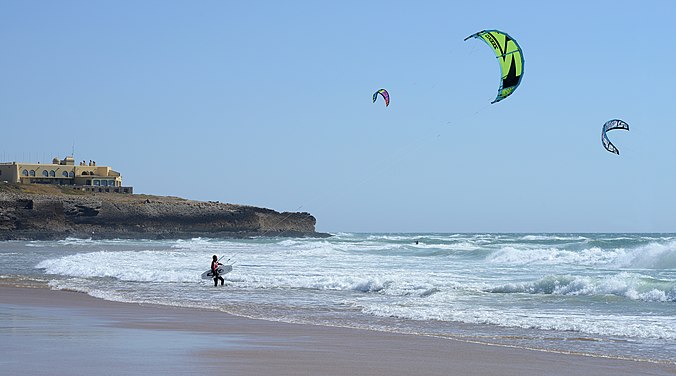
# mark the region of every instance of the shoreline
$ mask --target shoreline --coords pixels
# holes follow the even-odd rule
[[[543,351],[475,343],[454,339],[381,332],[357,329],[276,322],[240,317],[213,310],[115,302],[95,298],[83,293],[48,289],[4,286],[0,285],[0,367],[11,374],[24,373],[58,375],[81,374],[92,370],[104,374],[137,374],[141,372],[160,372],[171,375],[211,372],[218,374],[255,375],[267,374],[282,375],[342,375],[346,374],[397,375],[423,374],[428,375],[559,375],[582,374],[607,375],[676,375],[676,365],[669,364]],[[47,361],[49,368],[42,368]]]

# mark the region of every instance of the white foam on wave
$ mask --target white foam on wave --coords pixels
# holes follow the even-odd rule
[[[184,239],[174,240],[169,246],[170,248],[177,251],[185,251],[186,254],[191,254],[195,257],[205,257],[202,255],[210,255],[206,264],[208,266],[211,259],[211,255],[216,255],[226,260],[230,258],[234,255],[251,249],[251,245],[244,243],[233,241],[205,238]],[[201,263],[205,263],[203,259]]]
[[[458,241],[460,242],[440,244],[436,243],[420,243],[412,246],[415,248],[430,249],[446,250],[457,251],[472,251],[477,250],[483,248],[481,246],[469,241]]]
[[[432,243],[428,239],[422,240],[417,244],[412,240],[404,243],[398,242],[379,241],[373,239],[353,242],[346,241],[336,242],[324,240],[285,240],[273,245],[267,246],[275,252],[285,252],[291,255],[298,256],[303,256],[318,252],[328,256],[333,253],[370,254],[379,254],[385,257],[391,256],[394,257],[401,256],[404,251],[414,256],[418,250],[431,250],[436,251],[431,253],[425,253],[424,256],[435,255],[443,255],[447,253],[446,251],[474,251],[482,248],[481,246],[469,241],[460,241],[456,240],[446,243]]]
[[[423,281],[421,285],[406,281],[396,270],[379,272],[370,271],[343,265],[334,257],[334,268],[327,268],[321,261],[326,259],[327,252],[333,252],[333,248],[323,243],[314,242],[300,245],[295,249],[266,253],[261,251],[255,255],[247,255],[244,266],[235,265],[233,272],[226,275],[226,279],[237,283],[238,288],[275,289],[303,289],[348,291],[368,293],[379,292],[392,295],[423,294],[435,286]],[[47,274],[73,278],[80,278],[92,281],[98,278],[111,278],[128,282],[194,282],[200,280],[200,274],[208,268],[211,250],[204,250],[200,253],[182,250],[102,251],[74,254],[45,260],[37,264],[35,268],[44,269]],[[298,263],[294,264],[290,257],[297,259]]]
[[[371,241],[383,243],[390,242],[399,242],[412,243],[417,240],[421,240],[421,236],[419,235],[412,236],[407,234],[396,235],[394,234],[371,234],[366,237],[366,241]]]
[[[168,282],[186,282],[198,280],[201,273],[209,268],[206,262],[195,262],[196,258],[191,254],[173,251],[119,251],[115,252],[99,251],[98,252],[80,253],[53,259],[48,259],[39,263],[34,267],[44,269],[47,274],[84,278],[115,278],[123,281],[138,282],[163,281]],[[205,254],[202,258],[206,259],[210,256]]]
[[[457,304],[449,304],[432,308],[406,304],[397,304],[374,302],[358,302],[354,307],[360,309],[365,313],[381,317],[393,317],[425,321],[436,321],[459,322],[471,324],[486,324],[507,327],[517,327],[527,329],[553,330],[569,332],[576,332],[594,335],[617,336],[640,338],[663,339],[676,339],[676,318],[668,321],[654,321],[641,317],[610,315],[596,315],[568,312],[564,313],[553,311],[539,311],[536,316],[531,312],[518,309],[497,309],[489,307],[479,306],[470,307]]]
[[[43,248],[47,247],[62,246],[90,246],[99,244],[103,241],[99,240],[94,240],[90,238],[72,238],[68,237],[68,238],[60,240],[52,241],[44,241],[40,240],[30,241],[25,244],[26,247]]]
[[[282,247],[293,247],[304,244],[305,243],[301,241],[296,239],[285,239],[280,241],[276,244]]]
[[[401,250],[409,249],[414,246],[406,244],[370,241],[352,242],[333,242],[325,240],[300,241],[298,240],[286,240],[275,244],[259,245],[258,248],[264,248],[271,253],[277,254],[285,254],[294,259],[301,259],[304,257],[332,257],[347,254],[379,254],[385,256],[394,256]]]
[[[438,291],[435,283],[418,278],[411,281],[406,280],[396,273],[384,273],[369,275],[357,271],[351,274],[338,271],[315,272],[295,273],[281,270],[277,273],[269,274],[235,273],[228,275],[228,280],[236,283],[239,288],[272,289],[302,289],[322,291],[330,290],[363,293],[376,293],[388,296],[427,296]]]
[[[495,264],[524,265],[533,264],[553,265],[560,264],[586,265],[591,266],[604,265],[615,268],[652,269],[662,269],[671,270],[676,269],[676,240],[663,243],[654,242],[632,248],[624,248],[604,249],[600,247],[593,247],[580,250],[570,250],[563,246],[540,248],[521,244],[502,247],[487,256],[486,261]]]
[[[589,248],[579,251],[574,251],[555,247],[543,248],[534,248],[514,246],[506,246],[488,255],[486,261],[490,263],[497,264],[523,265],[530,264],[546,264],[551,265],[564,264],[589,265],[608,264],[616,259],[616,251],[609,251],[596,247]]]
[[[38,241],[34,241],[32,242],[28,242],[24,245],[27,247],[32,248],[43,248],[49,246],[44,242]]]
[[[199,238],[185,239],[178,239],[173,241],[171,248],[178,249],[208,249],[213,248],[219,245],[212,240],[213,239],[197,237]]]
[[[487,289],[487,291],[495,293],[518,293],[581,296],[602,296],[613,295],[646,302],[676,302],[676,281],[660,281],[635,273],[621,272],[613,275],[598,277],[571,275],[550,275],[535,281],[527,282],[511,283]]]
[[[614,262],[615,266],[622,268],[662,269],[676,269],[676,241],[670,241],[666,243],[653,242],[631,249],[626,250],[622,249],[617,251],[618,253]]]
[[[65,239],[57,241],[58,244],[65,245],[73,245],[77,246],[82,245],[90,245],[97,244],[101,241],[94,240],[91,238],[70,238],[70,237]]]
[[[331,234],[333,239],[341,240],[352,239],[358,236],[358,235],[354,233],[344,232],[337,232]]]
[[[519,240],[530,241],[581,241],[590,240],[586,237],[577,235],[578,236],[570,236],[552,235],[548,235],[542,234],[540,235],[526,235],[519,238]]]

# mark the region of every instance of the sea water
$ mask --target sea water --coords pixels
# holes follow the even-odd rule
[[[204,308],[243,316],[285,322],[349,327],[450,338],[458,340],[562,352],[676,363],[676,234],[372,234],[340,233],[328,238],[283,238],[160,240],[106,240],[18,241],[0,242],[0,283],[18,285],[45,283],[54,289],[79,291],[104,300]],[[219,255],[223,264],[233,264],[233,271],[225,276],[225,287],[213,287],[213,281],[200,279],[200,274],[209,268],[212,255]]]

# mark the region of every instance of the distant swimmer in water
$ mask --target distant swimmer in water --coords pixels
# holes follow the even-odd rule
[[[220,278],[221,284],[222,287],[224,285],[224,281],[223,277],[221,277],[218,271],[218,266],[222,265],[224,265],[218,262],[218,257],[215,255],[213,255],[211,265],[211,269],[214,279],[214,286],[218,286],[218,281]]]
[[[419,243],[419,241],[416,240],[415,243],[417,246]]]

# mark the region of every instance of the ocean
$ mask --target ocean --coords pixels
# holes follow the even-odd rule
[[[95,297],[113,301],[204,308],[247,317],[286,322],[347,327],[430,336],[497,345],[676,364],[676,234],[526,234],[338,233],[329,238],[283,238],[155,240],[110,240],[12,241],[0,242],[0,284],[26,286],[47,284],[50,288],[83,292]],[[213,281],[199,278],[209,267],[212,255],[219,255],[223,264],[233,264],[233,271],[225,276],[225,286],[213,287]]]

